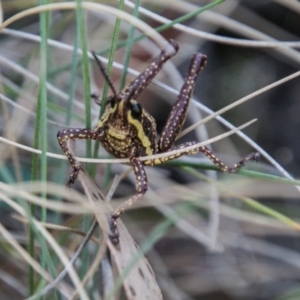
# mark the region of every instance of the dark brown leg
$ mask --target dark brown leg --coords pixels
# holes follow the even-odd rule
[[[131,95],[133,99],[137,99],[137,98],[140,94],[152,80],[162,68],[165,62],[175,55],[177,52],[179,48],[178,44],[173,40],[169,40],[169,44],[173,49],[174,50],[170,52],[170,51],[166,49],[161,51],[161,52],[152,62],[147,68],[146,70],[139,75],[136,79],[132,81],[128,87],[122,92],[122,94],[129,95]]]
[[[135,202],[145,194],[148,188],[148,183],[146,173],[143,166],[141,161],[136,157],[135,156],[130,158],[131,164],[132,167],[136,178],[136,194],[128,200],[119,206],[112,215],[111,218],[111,225],[110,223],[111,234],[110,238],[112,242],[112,243],[117,244],[119,243],[119,233],[117,229],[117,220],[123,212],[127,209]]]
[[[168,151],[173,145],[178,135],[181,130],[185,120],[190,98],[192,94],[196,80],[198,75],[204,67],[207,60],[206,56],[200,53],[196,53],[192,58],[188,73],[185,79],[179,95],[170,113],[167,121],[161,135],[159,142],[159,153]]]
[[[188,150],[184,152],[172,155],[158,159],[148,160],[143,162],[145,166],[146,165],[152,166],[161,164],[185,155],[195,154],[199,152],[203,153],[203,154],[211,160],[222,172],[227,173],[232,173],[236,171],[245,165],[246,161],[253,160],[257,161],[259,159],[260,155],[258,152],[254,152],[250,154],[245,157],[239,162],[230,167],[225,164],[217,157],[214,154],[211,150],[204,146],[200,146],[202,147],[195,148],[194,150]],[[171,151],[181,149],[194,145],[197,142],[187,142],[180,145],[174,147],[169,150]]]
[[[80,170],[80,163],[76,158],[71,152],[67,144],[68,139],[69,140],[82,139],[91,139],[95,140],[99,139],[99,136],[95,131],[87,129],[77,128],[73,128],[75,129],[67,129],[59,130],[57,134],[57,137],[59,144],[67,157],[70,163],[73,168],[73,170],[67,183],[67,187],[70,188],[73,183],[75,182],[77,177]]]

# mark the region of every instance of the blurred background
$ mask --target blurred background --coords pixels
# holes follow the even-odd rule
[[[155,225],[165,219],[176,206],[191,201],[195,207],[192,214],[178,222],[153,248],[147,255],[165,299],[203,299],[208,300],[259,299],[300,299],[300,246],[298,221],[299,217],[299,192],[296,188],[297,182],[284,183],[268,175],[283,176],[264,155],[259,163],[250,163],[244,168],[267,175],[265,179],[250,172],[229,176],[208,169],[209,162],[201,155],[181,159],[178,165],[172,164],[147,169],[150,191],[136,206],[121,217],[138,244],[145,240]],[[178,54],[167,63],[155,79],[170,87],[166,89],[153,81],[138,100],[155,118],[160,132],[176,99],[171,89],[179,90],[194,51],[207,54],[208,64],[198,77],[193,99],[211,110],[216,111],[262,88],[298,71],[300,64],[299,48],[290,48],[283,44],[262,46],[258,41],[300,41],[300,2],[291,0],[263,1],[240,1],[228,0],[207,11],[178,24],[160,32],[167,39],[175,39],[181,47]],[[0,33],[0,131],[2,137],[33,148],[40,70],[40,43],[35,37],[41,36],[38,13],[17,20]],[[47,151],[62,154],[56,139],[57,130],[66,127],[85,127],[84,96],[81,55],[74,59],[73,47],[80,47],[80,40],[76,34],[76,13],[72,10],[57,10],[51,13],[48,36],[53,41],[48,46],[47,75]],[[299,132],[300,128],[300,79],[296,77],[257,96],[223,114],[223,118],[236,127],[255,118],[259,119],[243,132],[297,180],[300,174]],[[1,236],[0,259],[0,299],[24,299],[28,293],[26,262],[16,263],[15,253]],[[214,1],[142,1],[138,17],[155,29],[162,25],[160,16],[173,21]],[[0,142],[0,180],[8,185],[32,179],[32,153]],[[108,58],[116,17],[93,10],[85,13],[87,48]],[[210,145],[214,153],[226,163],[233,164],[254,150],[254,146],[235,135]],[[145,38],[133,43],[128,66],[140,73],[161,50],[149,39]],[[11,218],[12,208],[0,201],[0,220],[23,247],[27,248],[27,230],[23,223]],[[47,180],[63,186],[72,169],[68,163],[55,158],[47,158]],[[122,174],[129,167],[119,164],[110,165],[97,164],[95,180],[106,193],[114,176]],[[229,130],[216,119],[183,137],[180,141],[202,141]],[[38,1],[2,1],[3,21],[28,8],[38,5]],[[119,185],[114,196],[116,205],[134,193],[134,178],[131,172]],[[90,59],[90,92],[101,96],[104,80],[95,63]],[[125,53],[124,42],[129,37],[130,25],[122,20],[118,44],[114,60],[123,65]],[[192,103],[187,118],[185,128],[206,117],[207,113]],[[72,218],[68,215],[48,212],[47,223],[65,224]],[[92,100],[91,105],[92,127],[97,123],[100,109],[99,104]],[[114,67],[110,76],[118,89],[121,84],[121,69]],[[60,243],[71,251],[70,244],[81,241],[70,236]],[[76,149],[78,156],[85,156],[85,142],[77,142]],[[267,211],[246,201],[246,196],[272,210]],[[124,10],[132,14],[134,2],[125,2]],[[82,229],[80,217],[71,225]],[[198,176],[183,167],[191,164]],[[126,78],[127,85],[135,76],[129,72]],[[240,40],[253,40],[257,42],[240,44]],[[101,149],[98,157],[107,157],[106,153]],[[117,7],[118,1],[110,1],[109,5]],[[141,33],[136,29],[133,37],[139,37]],[[75,189],[82,191],[80,184],[76,182]],[[94,252],[92,247],[89,252],[91,260]],[[36,207],[37,218],[42,212]]]

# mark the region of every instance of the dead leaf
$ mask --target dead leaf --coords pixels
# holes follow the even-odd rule
[[[112,244],[108,237],[108,223],[107,221],[113,209],[111,205],[108,202],[104,201],[105,197],[100,189],[94,181],[85,171],[81,171],[78,177],[89,200],[95,203],[95,214],[104,235],[107,239],[107,245],[111,255],[111,258],[116,270],[115,279],[119,277],[122,282],[127,299],[132,300],[157,300],[162,299],[161,291],[156,281],[154,273],[148,261],[144,256],[121,220],[118,220],[118,229],[120,237],[120,243],[116,246]],[[116,281],[114,282],[117,290],[119,287]],[[110,291],[111,294],[116,294],[116,291]],[[112,299],[113,295],[108,299]]]

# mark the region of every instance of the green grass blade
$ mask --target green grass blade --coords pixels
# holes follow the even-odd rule
[[[120,90],[122,90],[124,88],[126,80],[126,76],[129,63],[131,54],[132,47],[134,42],[134,39],[135,27],[131,25],[130,28],[127,40],[127,43],[125,48],[125,52],[123,65],[124,65],[121,76],[120,86]],[[134,11],[133,12],[133,16],[137,18],[138,16],[139,9],[140,5],[140,0],[136,0],[135,3]]]
[[[155,28],[156,31],[161,32],[172,27],[174,25],[179,23],[184,22],[200,14],[205,11],[210,9],[220,4],[226,0],[216,0],[216,1],[212,3],[202,7],[198,9],[193,12],[186,14],[166,24],[164,24]],[[141,35],[135,38],[134,37],[134,42],[136,42],[143,39],[143,38],[147,38],[147,34],[141,34]],[[122,48],[123,47],[127,44],[127,40],[123,41],[118,42],[118,48]],[[103,49],[100,53],[103,54],[110,50],[109,49],[108,47]]]
[[[77,5],[76,14],[76,18],[78,29],[79,29],[80,43],[82,50],[82,69],[84,89],[85,116],[85,128],[91,128],[91,108],[90,85],[90,77],[89,66],[88,49],[87,42],[86,23],[81,3],[82,3],[82,0],[76,0]],[[87,139],[86,144],[86,157],[91,158],[91,141]]]
[[[82,49],[82,71],[84,87],[84,92],[85,114],[85,128],[91,128],[91,108],[90,85],[90,78],[89,65],[88,50],[87,37],[86,22],[82,5],[82,0],[76,0],[77,5],[76,12],[76,26],[78,27],[80,44]],[[86,247],[82,253],[82,263],[80,271],[82,277],[86,273],[88,269],[89,261],[88,249]],[[86,140],[86,157],[92,157],[91,140]],[[83,219],[83,230],[86,231],[88,230],[90,222],[90,218],[86,215]],[[87,164],[87,169],[90,174],[92,167],[90,164]]]
[[[115,23],[112,40],[108,59],[107,70],[108,75],[110,75],[112,70],[114,60],[115,52],[116,51],[119,37],[119,34],[121,21],[118,17],[115,22]],[[101,117],[104,112],[104,107],[105,109],[107,95],[109,86],[107,82],[105,82],[104,85],[102,94],[102,98],[100,116]],[[119,3],[118,8],[119,10],[123,10],[124,6],[124,0],[120,0]]]
[[[112,70],[114,60],[115,52],[117,48],[118,43],[119,35],[121,21],[118,17],[115,22],[115,23],[112,40],[110,48],[110,51],[108,59],[107,71],[108,75],[110,75]],[[99,113],[99,118],[101,117],[104,112],[108,90],[109,87],[107,82],[105,82],[103,88],[100,115]],[[107,166],[107,167],[105,174],[104,185],[105,187],[108,183],[110,176],[110,172],[111,166]],[[93,157],[96,158],[98,157],[99,146],[99,142],[98,141],[95,145],[94,150]],[[120,0],[118,7],[119,10],[123,10],[124,6],[124,0]],[[95,176],[96,170],[96,165],[93,165],[92,175]]]
[[[47,148],[47,92],[46,88],[47,78],[47,40],[48,34],[49,12],[42,12],[40,15],[41,42],[40,47],[40,76],[38,100],[36,112],[36,119],[34,137],[34,148],[39,150],[39,139],[41,135],[41,148],[42,152],[41,159],[41,181],[47,181],[47,158],[46,154]],[[37,181],[38,165],[38,156],[34,154],[32,160],[32,170],[31,181]],[[30,227],[29,234],[29,242],[28,251],[31,256],[34,257],[34,232],[32,227]],[[29,266],[29,294],[32,295],[34,291],[34,270]],[[45,253],[43,247],[41,250],[41,263],[44,268],[45,266]],[[46,209],[42,207],[41,216],[41,220],[46,221]],[[35,213],[35,206],[30,203],[30,213],[33,217]],[[40,5],[48,4],[48,1],[40,0]],[[40,196],[46,199],[46,195],[44,194]]]

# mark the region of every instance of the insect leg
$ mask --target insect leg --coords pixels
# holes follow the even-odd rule
[[[173,40],[169,40],[169,43],[165,49],[161,51],[161,53],[157,56],[147,68],[147,69],[138,76],[130,84],[124,91],[124,94],[132,96],[133,99],[137,99],[137,98],[140,94],[152,80],[162,68],[165,62],[175,55],[177,52],[179,48],[178,44]],[[170,45],[172,49],[170,51]]]
[[[204,146],[202,146],[191,150],[187,150],[184,152],[168,156],[163,158],[144,161],[144,165],[148,165],[151,166],[161,164],[179,157],[185,155],[195,154],[199,152],[203,153],[206,157],[210,159],[222,172],[227,173],[232,173],[236,171],[245,165],[246,161],[253,160],[257,161],[259,159],[260,155],[258,152],[254,152],[246,156],[240,161],[232,166],[229,166],[223,163],[211,150]],[[174,147],[170,149],[170,151],[174,150],[183,149],[190,146],[194,145],[196,142],[187,142],[180,145]]]
[[[75,182],[77,177],[80,170],[80,163],[72,153],[69,148],[67,144],[68,139],[69,140],[82,139],[91,139],[95,140],[99,139],[99,134],[96,132],[92,130],[79,128],[76,128],[72,129],[67,129],[59,130],[57,134],[57,138],[60,146],[64,152],[73,168],[73,170],[71,174],[67,183],[67,187],[71,188],[71,185]]]
[[[170,149],[173,145],[179,132],[180,132],[185,121],[190,98],[192,94],[196,80],[198,75],[204,67],[207,60],[206,56],[200,53],[195,53],[191,61],[188,73],[185,78],[184,83],[179,94],[177,99],[170,113],[166,124],[163,130],[158,144],[159,148],[159,152],[164,152]]]
[[[117,220],[123,212],[127,209],[135,202],[145,194],[148,188],[148,184],[147,177],[146,173],[141,161],[140,161],[138,157],[134,156],[130,158],[131,164],[132,167],[136,178],[136,194],[133,196],[128,200],[119,206],[112,215],[111,218],[111,222],[110,226],[112,235],[110,237],[111,241],[115,244],[118,244],[119,240],[119,234],[117,228]]]

